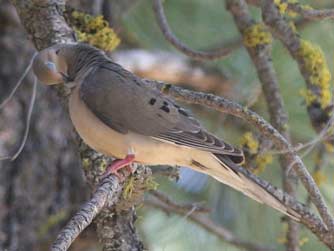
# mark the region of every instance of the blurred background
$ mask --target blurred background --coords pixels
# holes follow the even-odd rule
[[[39,85],[30,133],[25,149],[16,161],[0,161],[0,250],[42,250],[49,245],[61,227],[82,202],[89,197],[89,190],[84,180],[76,148],[72,142],[73,134],[68,117],[63,113],[55,93]],[[145,0],[107,1],[77,1],[67,1],[74,9],[94,15],[104,15],[121,40],[120,45],[111,53],[111,57],[126,68],[146,78],[154,78],[196,90],[214,93],[226,97],[251,108],[268,120],[267,108],[254,67],[242,44],[226,59],[204,62],[193,61],[174,49],[164,38],[156,23],[150,1]],[[199,202],[212,209],[208,216],[218,224],[230,230],[241,239],[253,241],[271,246],[278,250],[284,250],[286,224],[281,215],[272,209],[255,202],[210,178],[181,167],[178,181],[157,175],[155,181],[159,184],[158,189],[168,195],[174,202],[185,203]],[[225,2],[217,0],[164,0],[165,11],[170,25],[178,38],[193,48],[206,49],[220,46],[231,41],[238,41],[240,35],[229,12],[225,8]],[[137,228],[147,248],[154,251],[203,250],[239,250],[191,221],[187,217],[166,213],[143,203],[138,210]],[[14,9],[8,1],[0,0],[0,101],[5,99],[27,66],[34,50],[27,34],[21,25]],[[279,79],[280,87],[289,116],[289,126],[294,144],[306,142],[317,136],[311,126],[300,90],[305,86],[297,65],[280,43],[276,40],[273,45],[273,60]],[[32,76],[30,73],[13,100],[0,110],[0,155],[4,156],[13,153],[22,137],[31,91]],[[208,110],[202,107],[185,105],[201,120],[208,130],[236,145],[242,144],[245,133],[254,130],[240,120],[229,116]],[[324,52],[331,72],[333,72],[334,40],[333,20],[303,22],[297,27],[301,37],[319,45]],[[322,168],[317,177],[321,190],[329,205],[333,205],[333,154],[325,154],[322,159]],[[281,170],[277,161],[278,155],[273,153],[273,161],[258,172],[261,177],[281,188]],[[98,250],[93,225],[75,243],[71,250]],[[327,250],[309,231],[301,227],[301,251]],[[316,145],[303,159],[311,173],[317,161],[320,146]],[[331,0],[299,1],[318,8],[334,7]],[[299,186],[298,198],[302,202],[308,201],[305,191]],[[261,22],[261,14],[256,7],[250,7],[254,18]]]

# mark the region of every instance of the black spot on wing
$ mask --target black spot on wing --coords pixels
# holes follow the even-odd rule
[[[184,109],[180,108],[178,108],[178,112],[184,116],[187,117],[189,117],[189,115]]]
[[[138,86],[142,86],[142,84],[140,80],[136,78],[134,78],[132,79],[134,83]]]
[[[238,164],[232,160],[231,161],[230,155],[220,154],[214,154],[222,164],[222,165],[225,169],[229,169],[239,176],[240,176],[239,172],[238,171],[235,167]],[[232,156],[235,157],[237,156]]]
[[[156,103],[156,99],[155,98],[151,98],[149,102],[150,105],[154,105]]]
[[[243,163],[244,163],[244,157],[243,155],[241,156],[228,155],[229,159],[231,159],[235,164],[240,165]]]
[[[196,161],[192,159],[191,164],[195,166],[200,168],[200,169],[204,170],[208,169],[208,168],[199,162]]]
[[[167,107],[169,106],[162,105],[164,106],[160,107],[160,109],[167,113],[171,112],[169,111],[171,110]]]
[[[218,159],[224,163],[229,166],[229,162],[230,164],[231,162],[235,165],[239,165],[243,164],[244,160],[244,156],[241,152],[240,155],[236,155],[222,154],[214,154]]]

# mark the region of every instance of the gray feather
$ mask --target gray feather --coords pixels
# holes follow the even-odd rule
[[[82,99],[98,118],[115,130],[122,133],[126,133],[130,131],[134,132],[177,144],[196,148],[210,152],[238,157],[236,163],[240,163],[244,160],[242,152],[219,139],[202,128],[199,122],[195,119],[185,110],[176,104],[170,99],[158,91],[151,89],[144,84],[141,79],[112,62],[108,62],[96,67],[83,81],[81,86],[80,93]]]

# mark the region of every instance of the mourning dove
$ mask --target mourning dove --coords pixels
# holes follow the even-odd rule
[[[85,143],[97,151],[119,159],[113,164],[112,172],[133,162],[149,165],[159,165],[186,166],[198,171],[209,175],[221,182],[241,192],[259,202],[264,203],[298,220],[301,216],[294,211],[285,207],[275,196],[264,189],[264,185],[257,182],[255,176],[240,166],[244,160],[243,152],[213,135],[203,128],[199,122],[167,96],[158,91],[148,87],[143,80],[112,61],[102,51],[90,46],[82,44],[59,44],[42,50],[34,60],[33,69],[37,77],[43,84],[50,85],[71,82],[75,85],[69,99],[69,108],[70,116],[76,130]]]

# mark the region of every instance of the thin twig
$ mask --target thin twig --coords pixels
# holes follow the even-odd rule
[[[288,5],[287,8],[292,11],[297,13],[303,17],[303,18],[312,20],[327,19],[334,19],[334,9],[320,9],[322,10],[313,9],[308,6],[298,3],[291,3],[287,2]]]
[[[208,213],[212,210],[210,208],[203,206],[198,203],[178,204],[173,201],[166,195],[156,190],[153,190],[149,192],[149,193],[156,198],[166,204],[172,207],[177,207],[178,210],[191,211],[193,211],[199,213]]]
[[[29,72],[31,68],[33,61],[37,54],[37,53],[38,52],[34,53],[34,54],[30,60],[30,61],[24,72],[21,76],[16,84],[12,90],[9,95],[0,105],[0,109],[2,109],[13,97],[25,78]]]
[[[188,209],[175,203],[170,203],[172,202],[167,203],[164,201],[150,198],[145,200],[145,205],[159,209],[167,213],[173,213],[178,214],[182,216],[185,216],[208,231],[217,236],[226,242],[234,246],[238,247],[243,248],[250,251],[270,251],[274,250],[273,248],[260,244],[249,241],[243,240],[236,236],[231,232],[223,227],[218,225],[208,217],[200,213]]]
[[[33,87],[32,90],[32,94],[29,105],[27,114],[27,118],[26,120],[24,134],[19,147],[16,151],[13,156],[8,156],[0,157],[0,161],[9,159],[12,161],[14,161],[20,154],[24,148],[26,142],[29,134],[31,120],[34,106],[36,97],[37,89],[37,79],[38,78],[34,77]]]
[[[317,150],[315,160],[315,164],[314,168],[312,172],[313,177],[316,173],[317,172],[321,171],[324,165],[325,151],[326,153],[324,145],[320,145]],[[306,206],[310,207],[311,203],[311,200],[309,195],[308,195],[305,203],[306,205]]]
[[[300,143],[293,147],[293,151],[298,152],[306,148],[306,152],[308,152],[310,148],[314,148],[317,144],[324,143],[322,142],[328,140],[333,137],[333,132],[331,132],[334,122],[334,114],[332,114],[332,115],[323,128],[314,138],[309,141],[305,143]],[[288,152],[288,150],[282,150],[280,151],[268,151],[268,153],[273,154],[283,154]]]
[[[50,251],[66,251],[70,246],[75,239],[93,220],[96,216],[103,208],[108,201],[108,206],[117,203],[118,199],[122,187],[119,182],[117,177],[113,176],[109,176],[102,181],[100,185],[94,193],[91,199],[83,205],[81,209],[77,212],[62,230],[53,244]]]
[[[240,43],[235,42],[240,41],[239,39],[226,44],[220,48],[211,51],[205,52],[201,51],[197,51],[190,48],[185,44],[178,39],[173,33],[170,27],[166,18],[161,0],[153,0],[153,8],[156,19],[159,26],[164,36],[174,47],[190,57],[200,60],[213,60],[223,58],[227,56],[235,49],[240,47]]]

